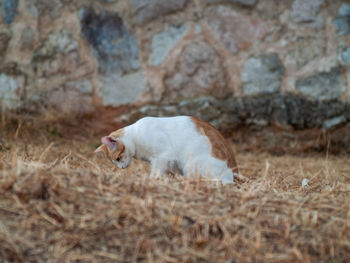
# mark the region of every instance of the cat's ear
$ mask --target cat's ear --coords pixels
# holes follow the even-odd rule
[[[101,142],[111,150],[115,150],[118,144],[117,140],[114,138],[110,136],[105,136],[101,138]]]
[[[108,150],[106,145],[104,144],[100,145],[94,152],[95,153],[104,152],[108,157]]]

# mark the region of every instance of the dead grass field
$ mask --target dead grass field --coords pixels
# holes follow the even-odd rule
[[[129,169],[120,171],[104,158],[94,156],[92,152],[99,142],[98,136],[60,135],[53,129],[18,129],[2,126],[0,141],[0,262],[7,262],[309,262],[324,262],[331,263],[350,262],[350,167],[349,156],[328,156],[324,154],[296,156],[275,156],[262,152],[236,152],[241,173],[250,179],[246,182],[222,187],[198,180],[191,180],[179,176],[154,179],[148,177],[148,166],[141,162],[135,162]],[[309,179],[309,188],[301,188],[302,178]]]

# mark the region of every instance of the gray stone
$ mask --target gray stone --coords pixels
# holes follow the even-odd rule
[[[63,87],[57,88],[52,90],[44,95],[46,104],[47,104],[57,110],[64,113],[78,115],[82,115],[93,111],[93,100],[91,94],[81,93],[79,90]]]
[[[159,66],[165,59],[169,53],[180,39],[182,38],[186,30],[186,25],[181,25],[183,26],[177,27],[171,26],[164,31],[160,33],[153,36],[152,41],[152,43],[151,64],[155,66]]]
[[[193,115],[205,120],[209,121],[224,132],[232,132],[233,129],[240,128],[245,125],[250,124],[261,126],[276,123],[280,126],[288,127],[292,126],[296,129],[323,128],[327,127],[332,128],[350,120],[350,104],[337,100],[330,103],[327,101],[310,100],[301,95],[287,94],[282,95],[278,93],[249,97],[230,97],[224,100],[211,97],[201,97],[190,99],[185,99],[179,103],[173,102],[165,102],[155,105],[148,105],[140,108],[136,108],[121,116],[117,121],[121,121],[127,124],[131,123],[144,116],[163,116],[186,115]]]
[[[18,14],[18,0],[2,0],[1,6],[2,10],[2,16],[5,23],[10,25],[11,24],[13,23]]]
[[[142,25],[148,22],[157,17],[161,17],[167,14],[181,10],[186,6],[188,0],[178,0],[174,1],[162,0],[131,0],[129,2],[133,16],[133,22],[138,25]]]
[[[344,63],[348,66],[350,66],[350,47],[348,47],[342,51],[341,54],[342,59]]]
[[[32,50],[36,41],[38,38],[38,33],[34,28],[30,27],[26,27],[23,31],[20,39],[20,43],[21,49],[28,50]]]
[[[284,72],[284,67],[282,63],[277,55],[273,53],[270,54],[262,55],[258,57],[252,57],[247,60],[244,65],[243,70],[241,74],[241,79],[243,86],[243,91],[245,95],[253,95],[267,93],[273,93],[279,91]]]
[[[61,1],[59,0],[26,0],[26,9],[27,11],[32,17],[37,18],[44,13],[46,13],[52,18],[56,18],[60,15],[63,5]]]
[[[104,106],[119,106],[125,104],[134,102],[140,99],[147,85],[145,78],[141,72],[137,72],[124,75],[113,74],[101,76],[101,85],[102,85],[100,94],[102,98]]]
[[[298,81],[296,83],[297,88],[303,95],[311,97],[315,99],[321,100],[325,100],[338,99],[345,90],[346,88],[346,84],[344,79],[341,73],[341,68],[337,67],[338,68],[334,68],[329,72],[322,72],[317,74]]]
[[[340,35],[345,35],[350,33],[350,5],[343,3],[339,9],[338,14],[334,21],[334,23],[337,29],[337,34]]]
[[[64,87],[69,90],[76,90],[83,94],[92,94],[93,90],[92,86],[90,81],[86,80],[82,80],[78,81],[73,81],[65,83]]]
[[[293,41],[289,41],[287,48],[288,51],[286,60],[287,60],[290,67],[293,67],[296,71],[315,59],[315,58],[320,57],[325,55],[325,51],[324,40],[323,38],[313,37],[298,37]]]
[[[44,42],[42,46],[37,50],[36,54],[40,56],[51,56],[55,54],[56,53],[64,53],[66,54],[71,52],[77,49],[78,47],[78,43],[74,37],[73,38],[73,34],[66,30],[59,30],[61,31],[51,33]]]
[[[134,36],[128,29],[122,18],[116,13],[102,12],[98,14],[92,9],[88,9],[82,8],[79,13],[82,27],[82,34],[92,46],[99,63],[100,71],[105,74],[115,73],[120,74],[125,74],[129,72],[134,71],[140,68],[139,55],[139,51],[136,38]]]
[[[0,104],[6,109],[15,109],[20,107],[23,101],[25,85],[25,77],[23,76],[11,76],[1,72],[0,77]]]
[[[231,4],[240,4],[246,6],[253,6],[258,1],[256,0],[206,0],[203,2],[210,4],[224,3]]]
[[[292,9],[290,14],[293,20],[298,23],[304,22],[308,23],[317,21],[317,15],[319,14],[322,3],[323,5],[323,0],[294,0],[293,4],[292,5]]]
[[[205,18],[207,23],[220,41],[225,45],[225,47],[233,53],[237,53],[241,50],[249,49],[252,45],[262,38],[269,32],[270,28],[269,24],[265,21],[248,16],[242,14],[235,11],[228,7],[224,6],[217,7],[211,7],[206,10],[205,14]]]
[[[35,71],[39,77],[45,77],[58,73],[56,72],[65,73],[69,73],[73,72],[78,68],[79,60],[78,43],[71,33],[65,30],[60,30],[60,31],[51,33],[44,42],[35,52],[32,60],[32,64]]]
[[[278,0],[266,0],[262,1],[258,1],[256,7],[256,11],[258,12],[259,16],[265,19],[276,19],[280,17],[282,13],[286,10],[290,10],[293,0],[282,0],[284,1]]]
[[[182,97],[194,97],[200,95],[207,95],[211,94],[215,97],[225,97],[229,92],[226,85],[225,76],[225,72],[223,68],[220,59],[212,47],[208,44],[202,41],[194,41],[186,46],[180,57],[176,68],[174,72],[169,72],[166,76],[165,80],[166,92],[166,97],[170,99],[178,99]]]
[[[328,130],[336,127],[346,122],[346,120],[345,116],[341,115],[325,121],[323,124],[323,129]]]
[[[10,33],[6,32],[0,32],[0,59],[1,61],[4,56],[5,56],[8,45],[9,42],[11,38]]]

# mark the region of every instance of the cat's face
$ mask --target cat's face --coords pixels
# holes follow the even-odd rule
[[[120,168],[123,169],[127,168],[130,164],[131,160],[131,157],[126,148],[123,142],[111,136],[106,136],[101,139],[102,145],[98,147],[95,151],[95,153],[103,151],[110,160],[116,165]]]

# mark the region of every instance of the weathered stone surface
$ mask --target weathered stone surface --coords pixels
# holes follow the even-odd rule
[[[187,26],[183,25],[179,27],[170,26],[164,31],[160,33],[153,36],[152,40],[152,44],[151,63],[154,66],[159,66],[165,59],[169,53],[180,39],[182,38],[186,30],[186,27]]]
[[[290,10],[293,0],[282,0],[284,1],[276,0],[265,0],[263,1],[257,1],[256,5],[256,9],[259,15],[259,17],[261,17],[265,19],[274,19],[279,18],[283,11],[288,10]]]
[[[82,35],[86,38],[93,48],[99,63],[99,67],[101,86],[100,95],[103,101],[103,105],[108,106],[118,106],[122,104],[134,102],[139,99],[147,85],[145,78],[142,72],[138,71],[140,69],[139,50],[136,39],[132,33],[128,29],[125,23],[117,13],[102,12],[98,14],[93,9],[81,9],[80,16],[82,27]]]
[[[323,0],[294,0],[293,4],[292,5],[291,14],[290,14],[293,20],[298,23],[304,22],[306,23],[315,22],[317,19],[317,15],[319,14],[322,3],[323,5]]]
[[[261,126],[265,126],[271,123],[276,123],[282,127],[291,126],[297,129],[322,128],[326,127],[330,128],[350,121],[350,105],[337,100],[332,102],[328,101],[321,101],[309,100],[301,96],[290,94],[283,95],[276,93],[250,97],[231,97],[225,100],[221,100],[205,97],[201,97],[193,99],[185,100],[180,105],[172,103],[157,105],[148,105],[129,112],[119,117],[116,121],[128,124],[132,123],[138,119],[147,116],[164,116],[187,115],[194,115],[204,120],[209,121],[222,131],[229,132],[233,129],[248,125]]]
[[[61,88],[54,89],[46,94],[45,99],[46,97],[46,103],[57,110],[64,113],[77,115],[92,112],[93,108],[93,102],[91,94],[82,93],[78,90],[65,87],[59,87]]]
[[[219,58],[217,54],[211,46],[205,42],[201,41],[194,41],[186,46],[180,57],[176,68],[174,72],[168,73],[165,79],[166,93],[166,98],[178,99],[182,97],[188,98],[200,95],[212,95],[215,97],[223,97],[229,93],[227,89],[225,78],[225,73]]]
[[[342,116],[338,116],[328,120],[324,121],[323,126],[324,129],[327,130],[334,128],[346,122],[346,119],[344,115],[340,115]]]
[[[5,55],[8,45],[9,42],[11,37],[9,32],[0,32],[0,63],[2,59]]]
[[[138,71],[138,72],[126,74],[124,75],[112,74],[101,76],[101,80],[102,86],[100,94],[103,100],[103,104],[106,106],[120,106],[120,105],[134,102],[140,99],[147,85],[144,75]]]
[[[14,76],[8,75],[4,73],[0,73],[0,104],[6,109],[15,109],[21,107],[22,102],[23,102],[25,91],[24,92],[25,86],[25,77],[20,75],[18,76]]]
[[[341,5],[338,12],[338,16],[335,18],[334,23],[337,29],[337,34],[340,35],[345,35],[350,33],[350,4],[345,4],[345,3]]]
[[[61,1],[59,0],[26,0],[26,9],[27,11],[32,17],[37,18],[42,14],[46,13],[47,14],[52,18],[56,18],[60,15],[63,5]]]
[[[346,88],[346,83],[343,77],[341,72],[341,68],[337,67],[338,68],[334,68],[329,72],[322,72],[317,74],[298,81],[296,82],[296,86],[303,95],[311,97],[315,99],[321,100],[325,100],[338,99],[345,90]]]
[[[35,71],[39,77],[45,77],[50,76],[59,72],[62,73],[70,73],[78,67],[79,61],[78,43],[71,33],[65,30],[61,30],[61,31],[50,34],[45,41],[43,45],[36,50],[34,56],[32,60],[32,64]]]
[[[2,15],[3,19],[6,24],[12,24],[15,18],[17,17],[18,13],[18,0],[2,0],[1,6],[2,10]]]
[[[265,36],[269,31],[270,25],[262,20],[243,15],[225,6],[221,6],[217,7],[209,7],[205,13],[205,18],[208,24],[213,31],[216,35],[219,40],[224,44],[227,49],[234,53],[236,53],[242,50],[249,49],[252,45],[254,43]]]
[[[205,3],[211,4],[218,3],[236,4],[240,4],[246,6],[251,6],[256,5],[254,4],[258,1],[256,0],[205,0]]]
[[[315,37],[299,37],[294,40],[289,42],[286,63],[295,70],[298,70],[316,58],[320,56],[324,56],[325,52],[324,39]]]
[[[344,63],[348,66],[350,66],[350,47],[348,47],[342,51],[341,54],[342,59]]]
[[[23,31],[20,40],[20,45],[21,49],[28,50],[32,50],[36,41],[37,41],[38,37],[38,33],[34,28],[30,27],[26,27]]]
[[[69,90],[75,90],[83,94],[92,94],[93,90],[92,86],[90,81],[86,80],[82,80],[80,81],[74,81],[66,82],[64,85],[65,88]]]
[[[106,73],[112,72],[122,74],[138,69],[140,67],[139,56],[139,51],[136,39],[132,33],[127,28],[125,23],[120,16],[116,13],[102,12],[98,14],[92,9],[86,9],[84,8],[80,10],[80,16],[82,28],[82,34],[92,46],[99,62],[100,70]]]
[[[284,72],[284,67],[282,63],[277,55],[273,53],[270,54],[262,55],[258,57],[251,57],[245,62],[241,76],[241,80],[243,85],[243,90],[244,94],[249,95],[253,95],[267,93],[271,93],[279,91]]]
[[[167,14],[181,10],[186,6],[188,0],[178,0],[174,1],[160,0],[131,0],[129,2],[133,16],[133,22],[138,25],[141,25],[148,22],[157,17],[161,17]]]

